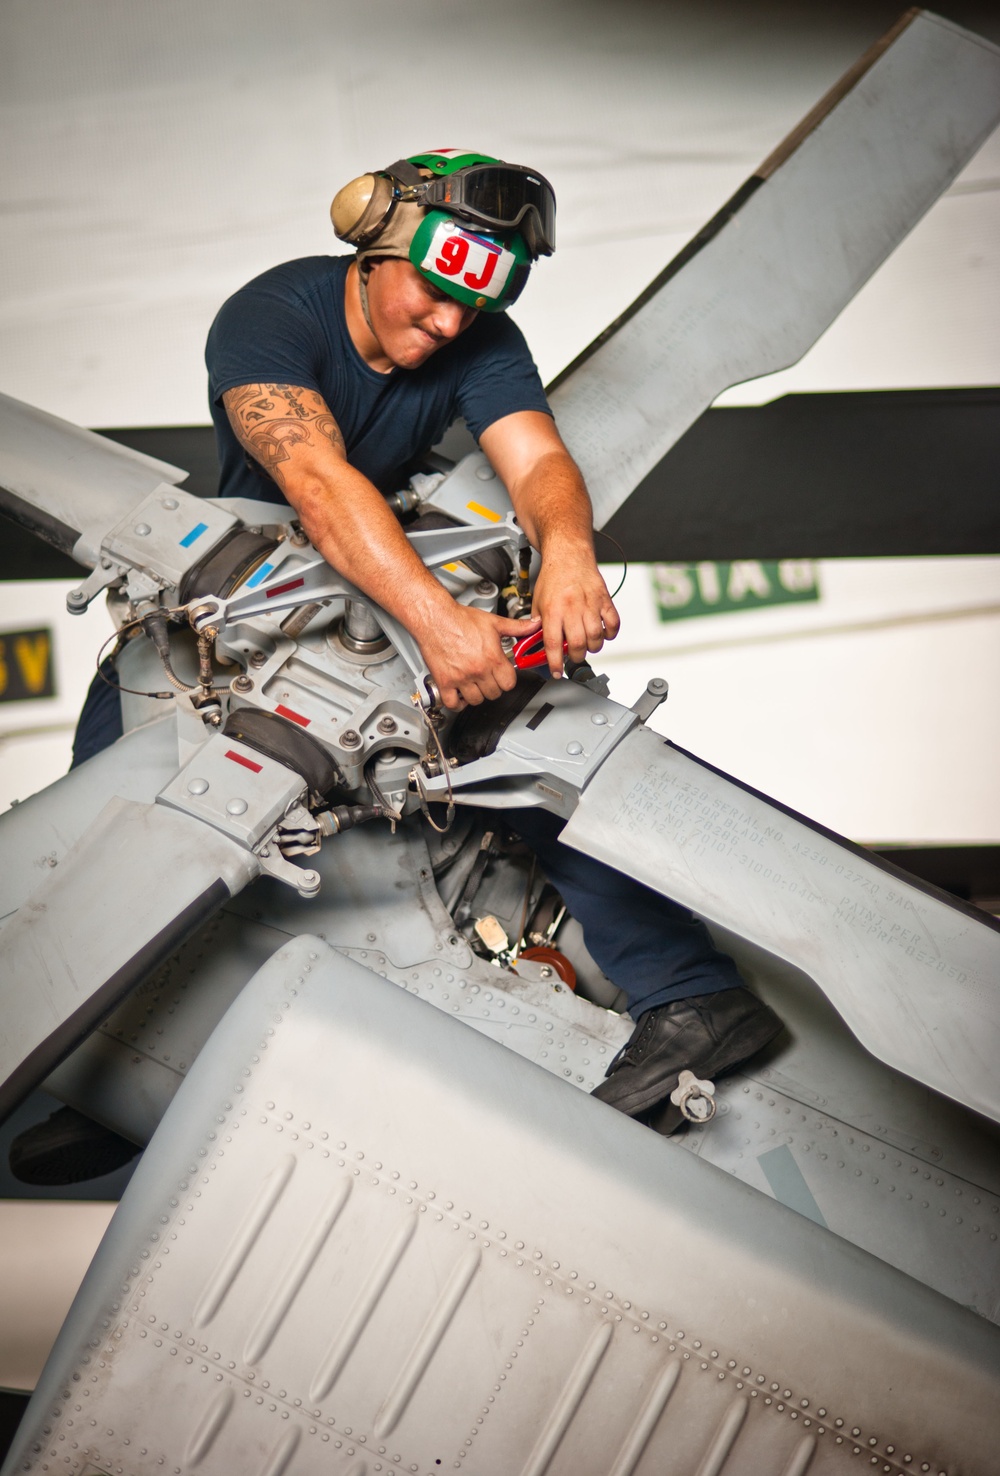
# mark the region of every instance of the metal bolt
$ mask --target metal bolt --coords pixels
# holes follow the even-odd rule
[[[386,715],[378,721],[377,728],[380,733],[387,734],[391,734],[396,732],[398,726],[396,720],[390,715]]]
[[[480,580],[476,587],[476,592],[481,596],[491,596],[497,594],[497,588],[495,584],[487,578]]]
[[[362,741],[361,736],[356,730],[348,729],[343,732],[340,736],[340,742],[341,746],[351,749],[360,745]]]
[[[290,542],[295,546],[300,547],[304,546],[308,543],[308,539],[304,532],[299,528],[295,528],[291,535]]]
[[[267,658],[264,652],[258,651],[250,653],[250,665],[255,668],[259,668],[265,665]]]
[[[247,674],[241,674],[235,678],[231,684],[231,690],[235,693],[245,694],[251,692],[254,688],[254,682]]]
[[[654,677],[649,680],[647,684],[647,691],[652,695],[657,695],[666,691],[668,687],[668,682],[662,678]]]

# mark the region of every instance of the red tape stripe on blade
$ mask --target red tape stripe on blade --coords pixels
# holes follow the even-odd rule
[[[298,713],[283,705],[279,704],[275,709],[276,714],[281,716],[303,727],[309,726],[311,721],[310,719]]]
[[[232,750],[227,750],[225,757],[256,773],[262,772],[262,765]]]
[[[268,599],[303,586],[305,582],[304,578],[299,578],[265,590],[265,594]]]

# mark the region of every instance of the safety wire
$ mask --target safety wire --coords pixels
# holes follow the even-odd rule
[[[125,622],[102,643],[99,649],[96,668],[97,674],[103,682],[114,690],[132,695],[159,700],[171,700],[178,691],[184,694],[200,690],[208,690],[220,693],[229,691],[229,684],[207,688],[185,685],[167,669],[164,674],[176,690],[153,692],[127,688],[109,678],[102,669],[106,660],[116,661],[125,644],[123,634],[133,627],[142,627],[144,617],[136,617]],[[184,612],[183,606],[162,612],[168,620]],[[114,641],[114,649],[105,657],[106,648]]]
[[[443,826],[438,824],[431,815],[428,802],[422,786],[418,784],[421,812],[434,830],[440,834],[446,834],[450,829],[455,819],[455,806],[450,774],[450,769],[433,716],[421,707],[425,723],[436,752],[441,772],[445,780],[447,799],[446,819]]]

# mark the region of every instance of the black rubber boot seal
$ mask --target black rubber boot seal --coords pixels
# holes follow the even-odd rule
[[[182,605],[206,596],[225,598],[235,589],[251,569],[278,546],[275,540],[243,528],[231,529],[220,544],[207,555],[205,559],[193,566],[182,579],[179,589],[179,600]]]
[[[295,772],[303,778],[311,791],[323,798],[344,785],[344,779],[334,759],[318,741],[295,724],[275,713],[250,707],[242,707],[230,713],[223,730],[226,737],[239,741]]]

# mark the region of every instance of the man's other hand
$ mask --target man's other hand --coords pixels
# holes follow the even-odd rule
[[[564,640],[569,660],[582,662],[587,655],[601,650],[605,641],[617,636],[620,624],[619,616],[590,548],[562,549],[550,545],[535,586],[533,604],[536,615],[541,618],[548,665],[553,677],[562,677],[564,668]]]
[[[501,636],[521,637],[539,629],[541,620],[520,621],[499,617],[472,607],[460,605],[449,598],[438,605],[433,619],[414,631],[430,674],[446,707],[454,710],[497,698],[516,684],[516,670],[501,646]]]

